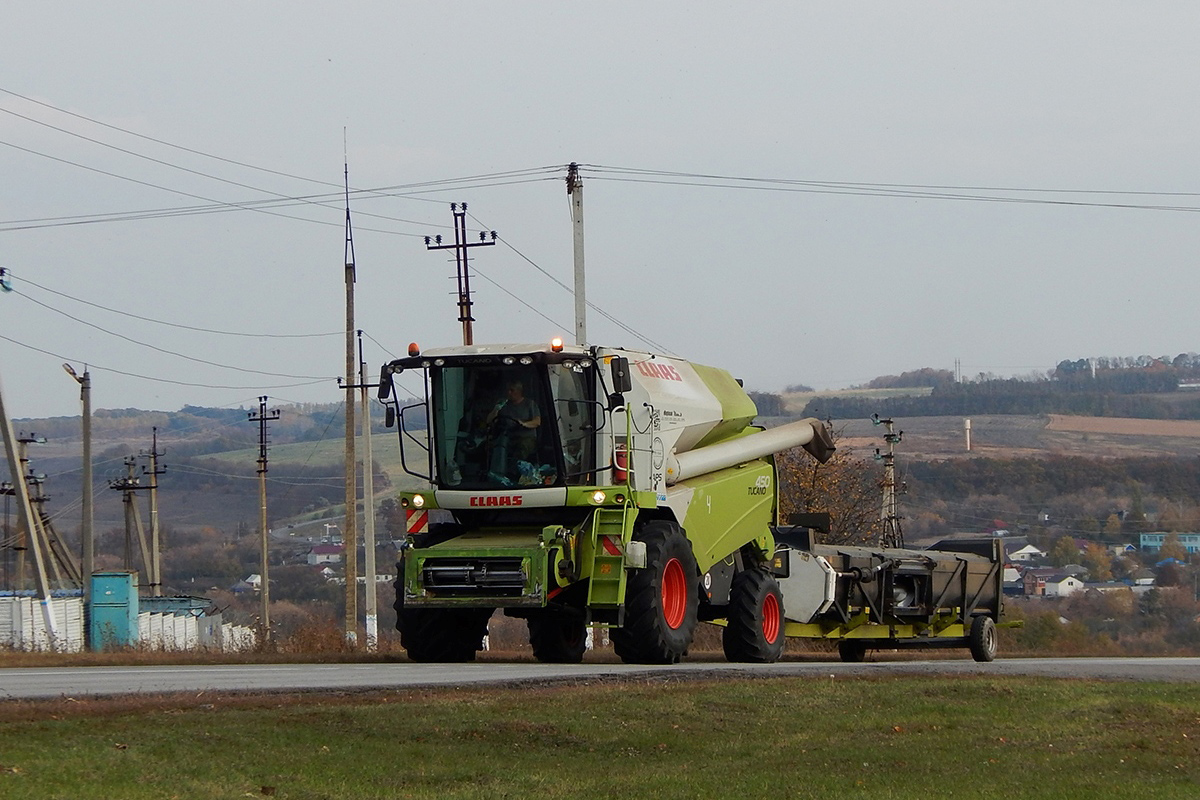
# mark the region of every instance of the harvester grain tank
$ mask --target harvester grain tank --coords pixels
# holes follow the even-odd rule
[[[427,482],[424,490],[399,492],[399,503],[417,520],[438,509],[444,521],[410,532],[399,559],[395,601],[402,644],[416,661],[460,661],[475,658],[495,609],[527,620],[534,653],[540,660],[571,662],[583,658],[586,625],[607,625],[617,655],[632,663],[674,663],[686,653],[699,621],[724,625],[724,651],[731,661],[777,661],[787,635],[856,642],[843,648],[843,657],[859,657],[866,645],[901,641],[965,645],[974,626],[994,654],[994,622],[999,616],[1000,581],[994,555],[822,549],[810,535],[779,526],[774,453],[799,446],[823,462],[834,447],[826,425],[811,418],[766,431],[751,424],[758,413],[751,399],[729,372],[660,354],[601,347],[564,346],[557,341],[548,345],[463,346],[421,353],[416,347],[381,370],[380,398],[389,404],[388,420],[400,419],[400,437],[424,448],[417,461],[401,446],[405,470]],[[406,374],[419,376],[424,397],[397,412],[394,380]]]

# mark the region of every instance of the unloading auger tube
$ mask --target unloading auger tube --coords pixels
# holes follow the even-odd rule
[[[807,418],[796,422],[681,453],[672,453],[667,457],[664,478],[668,486],[688,479],[796,447],[802,447],[819,462],[826,463],[836,448],[828,428],[816,418]]]

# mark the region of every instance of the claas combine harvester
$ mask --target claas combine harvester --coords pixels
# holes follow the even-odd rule
[[[774,454],[798,446],[823,463],[834,448],[825,424],[812,418],[766,430],[753,425],[757,407],[729,372],[662,355],[601,347],[565,346],[557,341],[546,345],[461,346],[421,353],[417,346],[382,368],[379,395],[387,406],[388,425],[398,424],[404,468],[427,486],[397,495],[414,526],[401,547],[395,600],[402,645],[418,661],[473,660],[496,610],[527,620],[533,653],[544,662],[577,662],[585,652],[587,625],[607,626],[617,656],[632,663],[674,663],[687,653],[699,622],[722,625],[724,654],[732,661],[771,662],[781,657],[786,636],[834,641],[844,660],[861,660],[868,648],[967,646],[977,660],[993,659],[1002,598],[1000,558],[996,543],[945,543],[936,551],[820,544],[812,527],[780,526]],[[425,396],[400,408],[394,379],[416,375]]]

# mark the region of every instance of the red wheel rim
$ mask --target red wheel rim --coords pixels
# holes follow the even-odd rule
[[[678,559],[671,558],[664,567],[661,591],[664,620],[668,627],[672,629],[679,629],[683,623],[686,612],[688,598],[686,577],[682,565]]]
[[[778,639],[781,625],[780,605],[778,599],[774,593],[768,593],[764,599],[762,610],[762,629],[765,641],[772,644]]]

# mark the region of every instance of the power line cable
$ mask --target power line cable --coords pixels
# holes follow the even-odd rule
[[[108,307],[44,286],[8,269],[8,273],[30,285],[47,292],[95,308],[141,321],[187,330],[218,335],[233,336],[252,338],[277,338],[284,339],[341,336],[341,332],[289,334],[253,333],[220,330],[193,326],[156,319]],[[23,295],[28,299],[33,300],[27,295]]]
[[[714,174],[670,171],[586,164],[581,167],[621,174],[652,175],[657,176],[715,180],[848,188],[878,188],[887,189],[989,192],[1043,193],[1054,194],[1082,194],[1136,196],[1169,196],[1200,197],[1200,192],[1128,190],[1111,190],[1000,186],[974,186],[931,184],[916,184],[834,181],[823,180],[768,178],[745,176],[729,176]]]
[[[245,203],[240,204],[220,201],[212,198],[130,177],[41,152],[0,139],[0,144],[17,150],[81,169],[143,186],[224,206],[229,210],[249,210],[286,219],[326,225],[336,224],[308,218],[294,216],[256,207]],[[52,226],[26,226],[18,228],[8,228],[5,230],[23,230],[35,227],[53,227]]]
[[[103,371],[135,378],[185,387],[229,390],[282,389],[313,385],[326,382],[327,378],[304,382],[267,386],[217,385],[182,381],[140,374],[98,365],[88,359],[84,359],[66,356],[25,343],[4,335],[0,334],[0,339],[7,341],[23,348],[59,359],[65,362],[80,362],[89,364],[91,369]]]
[[[0,92],[63,114],[115,131],[171,148],[232,165],[239,166],[277,176],[336,188],[335,196],[342,196],[343,184],[284,172],[220,156],[153,137],[92,118],[19,93],[12,90],[0,87]],[[469,181],[487,177],[508,176],[516,173],[510,171],[463,178],[451,179],[453,181]],[[557,165],[536,168],[541,171],[563,169]],[[354,193],[360,190],[352,189]],[[414,184],[418,186],[426,184]]]
[[[741,178],[733,176],[712,176],[696,173],[660,173],[652,171],[635,171],[618,168],[592,167],[598,171],[591,175],[591,180],[710,188],[853,196],[1024,204],[1200,213],[1200,207],[1156,204],[1121,203],[965,194],[918,189],[916,184],[911,188],[888,188],[888,184],[858,184],[755,178]],[[1058,192],[1082,194],[1095,193],[1084,190],[1016,189],[1027,193]],[[1132,193],[1154,196],[1195,196],[1195,193]]]
[[[43,308],[66,317],[78,323],[139,346],[145,347],[154,351],[202,364],[228,370],[249,374],[263,375],[269,377],[296,379],[335,380],[335,378],[323,376],[283,374],[228,365],[191,356],[157,346],[102,327],[86,321],[41,302],[19,291],[14,291],[14,293]]]
[[[337,195],[329,195],[329,201],[290,195],[229,179],[173,163],[115,145],[0,107],[0,112],[14,116],[40,126],[128,155],[204,178],[271,195],[277,199],[287,201],[289,205],[302,204],[314,205],[323,208],[334,208],[333,202]],[[366,212],[360,212],[365,216],[417,225],[425,223]],[[366,190],[367,196],[382,197],[396,196],[384,190]],[[478,175],[468,178],[452,179],[449,183],[478,180]],[[483,177],[509,176],[525,172],[521,171],[516,173],[495,173]],[[446,180],[415,185],[423,186],[447,183]],[[324,181],[308,180],[325,185]],[[242,204],[242,208],[249,208],[250,204]]]

